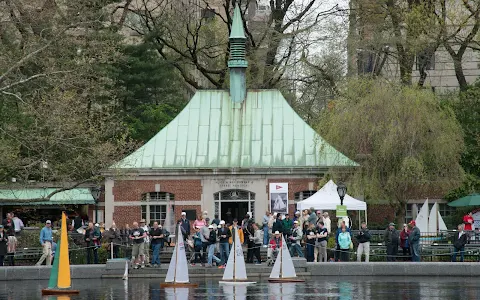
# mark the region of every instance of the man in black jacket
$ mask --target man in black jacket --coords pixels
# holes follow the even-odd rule
[[[384,240],[387,250],[387,261],[394,262],[398,251],[399,239],[399,234],[397,230],[395,229],[395,225],[394,223],[390,223],[388,228],[385,231],[384,236]]]
[[[208,262],[207,267],[212,267],[213,261],[214,259],[218,266],[221,260],[214,255],[215,250],[216,246],[217,236],[216,230],[213,225],[211,225],[207,228],[209,229],[208,248]]]
[[[453,241],[454,248],[454,252],[452,258],[452,262],[456,262],[456,257],[459,252],[461,257],[460,261],[463,262],[464,260],[464,248],[465,246],[468,242],[468,235],[464,230],[464,224],[460,224],[459,226],[458,224],[458,232],[455,233],[453,238],[454,242]]]
[[[179,220],[180,226],[181,224],[181,229],[184,240],[186,241],[190,235],[190,230],[191,230],[190,226],[190,222],[186,217],[186,213],[184,212],[181,213],[181,219]]]
[[[370,243],[371,235],[369,231],[365,222],[362,222],[360,231],[359,232],[356,237],[357,240],[359,244],[358,243],[357,254],[357,262],[361,262],[362,260],[362,254],[365,254],[365,262],[369,262],[369,255]]]

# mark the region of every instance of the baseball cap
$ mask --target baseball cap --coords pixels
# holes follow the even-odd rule
[[[208,227],[209,229],[213,229],[215,227],[213,225],[209,225]]]
[[[395,226],[395,223],[392,222],[388,225],[391,226]]]
[[[99,227],[99,223],[95,223],[95,227]]]
[[[294,224],[298,224],[299,222],[298,221],[294,221]]]
[[[51,224],[51,220],[47,220],[46,223],[47,224]]]
[[[279,236],[280,232],[279,231],[275,231],[275,233],[273,234],[277,235],[278,234]]]
[[[140,222],[141,223],[146,223],[146,220],[145,219],[141,219]]]
[[[187,212],[182,212],[181,214],[182,216],[187,214],[185,213]]]
[[[414,220],[413,220],[408,224],[414,226],[416,225],[416,221]]]
[[[220,225],[224,225],[225,223],[224,219],[223,221],[222,219],[220,222]]]
[[[4,226],[2,225],[0,225],[0,228],[4,228]]]

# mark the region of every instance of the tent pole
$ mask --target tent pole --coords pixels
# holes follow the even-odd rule
[[[361,228],[361,212],[359,209],[358,213],[358,217],[359,227],[359,231]]]
[[[367,208],[365,211],[365,221],[367,224],[368,227],[367,213]]]

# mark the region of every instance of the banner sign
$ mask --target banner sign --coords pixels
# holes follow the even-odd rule
[[[347,217],[347,206],[345,205],[337,205],[336,208],[336,215],[337,219],[339,217]]]
[[[270,183],[269,187],[270,197],[270,206],[272,214],[276,212],[277,213],[285,214],[288,213],[288,183]]]

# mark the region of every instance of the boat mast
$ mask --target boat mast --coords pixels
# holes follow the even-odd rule
[[[233,245],[234,257],[233,272],[233,276],[232,276],[234,281],[236,281],[236,277],[235,273],[236,267],[236,239],[237,227],[234,227],[233,238]],[[228,264],[228,261],[227,262]]]
[[[176,273],[178,257],[179,237],[180,239],[179,235],[181,231],[180,230],[180,226],[179,224],[177,231],[178,229],[177,237],[176,235],[177,239],[177,240],[175,248],[175,252],[176,256],[175,254],[176,261],[175,259],[174,276],[174,282],[176,282]]]
[[[280,256],[280,273],[279,275],[282,279],[283,277],[283,266],[282,268],[283,263],[282,259],[283,255],[283,251],[284,241],[283,234],[282,237],[282,245],[281,245],[279,254]]]

